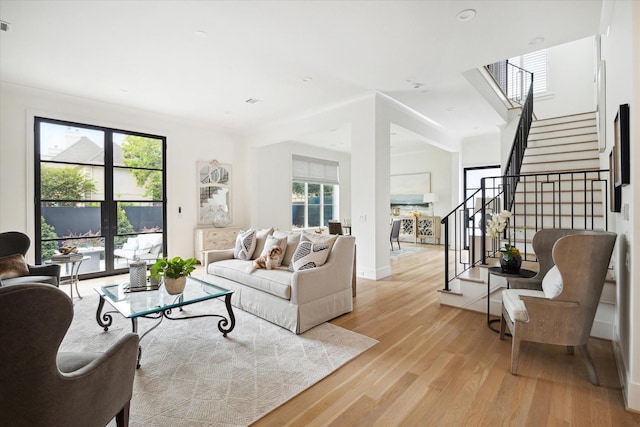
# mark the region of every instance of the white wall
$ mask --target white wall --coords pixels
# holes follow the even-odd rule
[[[534,99],[534,111],[538,119],[587,112],[595,111],[594,82],[594,45],[593,36],[548,49],[548,86],[549,96]]]
[[[495,132],[466,138],[462,141],[461,162],[463,167],[474,167],[500,165],[501,161],[501,141],[500,130],[496,128]]]
[[[259,228],[273,227],[290,231],[292,225],[291,210],[291,160],[293,154],[339,162],[339,219],[350,218],[351,212],[351,177],[350,154],[298,143],[294,141],[287,141],[281,143],[251,148],[253,179],[253,183],[251,192],[252,212],[250,225]]]
[[[610,213],[610,228],[619,234],[614,255],[614,271],[617,281],[617,294],[615,335],[614,339],[621,370],[624,377],[626,403],[630,408],[640,411],[640,282],[637,278],[637,268],[640,258],[634,248],[640,246],[640,217],[634,203],[640,196],[640,187],[633,182],[637,181],[633,165],[640,164],[640,135],[638,131],[640,102],[639,88],[640,84],[640,44],[632,42],[640,40],[640,4],[629,1],[615,1],[609,35],[602,35],[602,59],[606,61],[606,144],[605,151],[601,156],[601,168],[608,169],[609,154],[613,145],[613,123],[620,104],[630,103],[631,117],[631,184],[622,188],[623,210],[628,210],[628,217],[621,213]]]
[[[0,193],[0,231],[15,230],[22,231],[32,236],[34,232],[33,183],[33,115],[44,117],[167,136],[167,213],[168,249],[169,255],[193,256],[193,231],[197,223],[196,161],[216,159],[233,165],[234,185],[241,189],[244,185],[244,163],[241,143],[238,138],[219,129],[183,122],[178,119],[79,98],[10,84],[4,83],[0,86]],[[234,224],[248,223],[248,202],[242,191],[233,191]],[[182,207],[182,214],[178,215],[178,207]]]

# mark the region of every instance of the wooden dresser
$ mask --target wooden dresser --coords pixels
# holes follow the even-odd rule
[[[201,228],[196,228],[194,231],[194,248],[195,258],[197,258],[201,264],[204,264],[204,253],[209,250],[234,248],[235,244],[236,238],[241,228],[229,227],[224,228],[206,227]]]

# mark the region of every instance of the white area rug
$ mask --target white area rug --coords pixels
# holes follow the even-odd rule
[[[398,245],[394,241],[394,250],[390,250],[390,257],[393,258],[418,252],[424,251],[427,249],[419,246],[410,246],[406,244],[401,244],[401,249],[397,249]]]
[[[183,320],[163,320],[162,324],[143,339],[141,367],[136,373],[131,410],[130,425],[134,427],[173,426],[244,426],[253,422],[309,387],[377,343],[375,340],[328,323],[320,325],[301,335],[297,335],[250,314],[234,309],[237,324],[225,339],[217,328],[218,317]],[[113,314],[113,324],[107,333],[97,324],[95,316],[99,297],[85,292],[82,300],[76,300],[74,319],[69,331],[62,344],[61,351],[103,351],[125,333],[131,331],[131,321],[117,313]],[[192,315],[213,313],[226,314],[224,304],[216,299],[188,306],[181,315]],[[147,319],[138,319],[139,332],[143,333],[156,321]],[[112,308],[105,302],[105,310]],[[181,316],[174,309],[173,316]],[[108,426],[116,426],[114,420]]]

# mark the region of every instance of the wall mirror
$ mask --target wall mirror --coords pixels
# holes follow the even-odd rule
[[[224,227],[230,224],[232,220],[231,202],[231,165],[219,163],[217,160],[210,161],[197,161],[199,204],[199,224],[204,225],[213,225],[217,227]]]

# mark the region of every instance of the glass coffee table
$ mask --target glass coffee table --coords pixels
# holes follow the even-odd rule
[[[169,295],[162,284],[157,290],[130,291],[127,283],[96,287],[95,291],[100,295],[99,303],[96,314],[97,323],[107,331],[113,320],[111,313],[119,312],[123,317],[132,319],[132,329],[134,333],[138,333],[138,318],[155,319],[159,321],[139,336],[141,341],[150,332],[160,325],[163,319],[178,320],[206,317],[216,317],[221,318],[218,323],[218,329],[225,336],[232,331],[235,325],[235,319],[231,304],[231,296],[234,292],[202,280],[188,276],[184,292],[178,295]],[[228,317],[217,314],[207,314],[191,316],[171,317],[172,310],[177,308],[181,311],[184,306],[224,296]],[[102,313],[106,301],[118,311],[107,311]],[[138,350],[137,368],[139,368],[142,354],[141,345]]]

